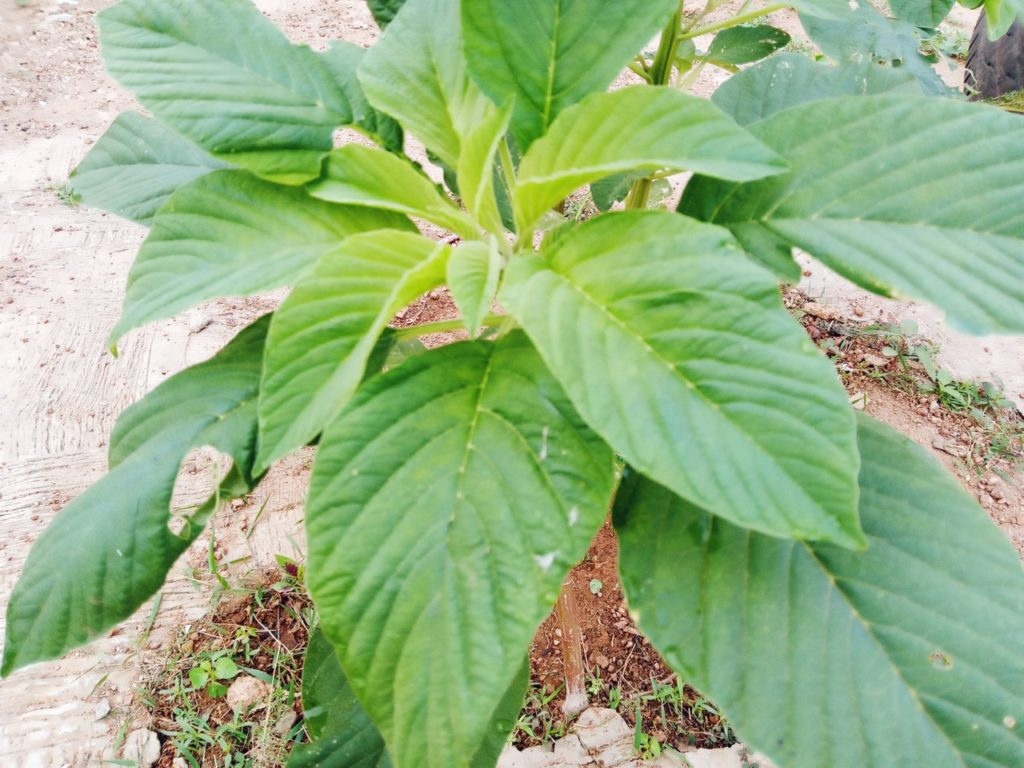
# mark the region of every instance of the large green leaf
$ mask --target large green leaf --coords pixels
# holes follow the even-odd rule
[[[134,112],[125,112],[118,116],[73,172],[68,183],[87,205],[98,207],[137,222],[148,224],[159,208],[177,188],[213,170],[229,167],[227,163],[215,158],[179,134],[156,121]]]
[[[475,222],[440,192],[433,182],[406,159],[379,149],[356,144],[350,144],[333,150],[329,155],[323,177],[307,186],[311,195],[320,199],[338,203],[379,208],[423,218],[470,238],[478,236],[481,229]]]
[[[331,204],[311,198],[302,188],[280,186],[260,179],[244,171],[222,170],[203,176],[176,191],[163,206],[129,273],[123,314],[112,333],[113,342],[129,330],[150,321],[166,317],[211,297],[251,294],[295,282],[322,255],[333,250],[352,233],[388,227],[413,228],[405,217],[385,211]]]
[[[320,153],[331,148],[333,128],[352,122],[352,110],[344,91],[318,56],[307,47],[290,44],[279,29],[246,0],[197,3],[190,0],[123,0],[98,14],[103,55],[109,71],[157,117],[213,153],[238,154],[231,161],[261,171],[269,164],[268,152],[278,157],[271,165],[276,176],[315,177]]]
[[[389,151],[402,152],[404,141],[404,136],[400,125],[392,118],[374,109],[370,104],[358,80],[357,73],[367,52],[362,46],[345,41],[334,41],[327,50],[318,54],[345,92],[351,106],[353,125],[376,139]]]
[[[908,439],[865,417],[859,423],[861,518],[870,546],[859,554],[827,545],[778,540],[718,520],[645,479],[625,482],[617,500],[616,523],[620,536],[622,580],[639,626],[679,674],[719,704],[742,738],[786,768],[841,768],[927,766],[931,768],[1016,768],[1024,764],[1024,575],[1017,554],[984,512],[933,459]]]
[[[233,456],[235,465],[227,480],[233,494],[253,486],[252,466],[256,437],[256,405],[264,339],[270,318],[264,318],[245,330],[213,359],[174,375],[121,415],[111,437],[110,472],[62,510],[33,545],[8,607],[2,674],[34,662],[56,657],[96,637],[131,614],[162,585],[170,566],[199,534],[206,517],[217,507],[219,493],[190,518],[178,536],[169,530],[170,500],[180,464],[190,448],[209,445]]]
[[[848,17],[840,20],[801,16],[801,23],[810,39],[827,55],[840,62],[880,61],[895,66],[914,75],[925,93],[932,95],[947,95],[956,92],[944,83],[931,63],[920,52],[923,34],[912,24],[885,16],[868,3],[862,3],[848,13]]]
[[[545,136],[538,140],[523,157],[514,196],[520,230],[532,225],[542,214],[582,184],[616,173],[636,170],[685,169],[736,180],[756,179],[779,172],[785,167],[778,157],[706,100],[671,89],[633,86],[608,93],[594,94],[562,113]]]
[[[268,337],[260,402],[260,447],[258,465],[263,468],[288,452],[307,443],[335,417],[358,386],[378,337],[396,311],[424,292],[443,283],[450,246],[417,234],[388,230],[352,236],[336,250],[323,256],[316,266],[295,287],[275,314]]]
[[[311,743],[295,745],[289,756],[286,768],[391,768],[392,764],[379,731],[365,711],[352,690],[337,659],[333,648],[321,630],[317,629],[311,634],[305,655],[302,680],[302,698],[306,728]]]
[[[679,205],[680,212],[727,226],[754,256],[770,263],[788,259],[790,246],[800,247],[838,272],[869,289],[884,294],[905,294],[929,300],[946,310],[952,323],[973,333],[1024,331],[1024,122],[993,107],[947,100],[884,95],[830,99],[799,105],[748,127],[752,133],[781,154],[793,168],[789,174],[740,186],[705,178],[691,180]]]
[[[865,95],[896,91],[909,94],[919,94],[920,90],[913,75],[899,69],[865,61],[834,66],[812,60],[805,55],[794,53],[780,53],[757,65],[743,70],[726,81],[714,93],[712,101],[741,125],[748,125],[795,105],[826,98],[847,95]]]
[[[936,28],[942,20],[946,18],[954,4],[955,0],[890,0],[889,6],[896,17],[917,27],[926,28]]]
[[[289,756],[287,768],[391,768],[392,764],[381,735],[354,694],[330,644],[321,630],[317,629],[311,635],[303,664],[302,695],[306,729],[310,737],[310,743],[296,745]],[[529,679],[529,664],[525,661],[495,712],[493,724],[470,763],[473,768],[489,768],[495,765],[518,716]]]
[[[480,0],[463,4],[462,21],[465,49],[472,76],[486,93],[498,104],[513,103],[512,133],[523,150],[544,133],[560,112],[594,91],[603,91],[637,53],[659,30],[679,6],[676,0]]]
[[[378,41],[368,52],[359,71],[359,79],[370,102],[378,109],[394,117],[408,131],[414,134],[433,152],[450,167],[458,167],[462,138],[491,113],[495,108],[468,76],[462,50],[458,0],[409,0]]]
[[[308,581],[326,633],[337,649],[351,686],[381,730],[396,765],[453,768],[471,765],[480,744],[491,739],[494,717],[503,711],[504,694],[518,674],[532,635],[553,604],[568,568],[581,558],[605,515],[614,480],[612,452],[584,425],[522,332],[513,332],[496,341],[463,342],[433,350],[369,381],[322,437],[311,483],[306,523],[309,540]]]
[[[448,261],[446,279],[453,298],[461,312],[466,329],[474,337],[479,333],[483,318],[489,311],[497,290],[502,264],[501,256],[496,243],[493,239],[486,243],[477,241],[464,244],[454,250]]]
[[[507,271],[501,301],[517,318],[586,421],[632,464],[681,495],[740,524],[777,536],[830,540],[852,547],[863,543],[856,515],[857,457],[853,418],[846,396],[832,368],[782,306],[776,282],[742,255],[726,231],[664,212],[608,213],[562,233],[538,255],[516,257]]]

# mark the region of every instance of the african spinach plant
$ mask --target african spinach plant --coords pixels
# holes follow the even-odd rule
[[[222,499],[250,491],[274,462],[306,444],[318,443],[306,513],[309,582],[323,626],[308,653],[306,682],[312,744],[296,749],[292,765],[492,765],[523,697],[529,640],[610,509],[621,540],[621,578],[636,622],[679,674],[717,701],[743,738],[784,766],[1024,766],[1024,574],[1015,552],[985,514],[929,456],[889,428],[853,411],[832,368],[783,308],[777,283],[799,274],[791,252],[798,247],[868,289],[934,301],[957,326],[979,333],[1024,331],[1024,122],[997,109],[943,97],[910,53],[885,55],[845,0],[792,0],[834,64],[781,53],[736,74],[707,102],[680,89],[705,65],[737,70],[786,44],[786,34],[752,21],[779,6],[710,17],[718,2],[686,16],[678,0],[419,0],[374,3],[387,29],[369,51],[340,41],[321,53],[291,43],[246,0],[122,0],[99,15],[106,65],[154,116],[120,115],[71,181],[86,201],[149,225],[112,338],[211,298],[293,286],[277,310],[249,326],[211,360],[177,374],[123,413],[110,439],[110,473],[64,509],[35,544],[9,605],[3,672],[64,653],[124,619],[150,597]],[[174,533],[168,506],[181,460],[191,448],[210,445],[234,458],[219,490]],[[418,295],[448,284],[462,319],[393,330],[390,318]],[[608,211],[582,223],[561,222],[551,209],[587,183]],[[950,4],[900,1],[885,26],[934,27]],[[652,184],[679,171],[694,171],[675,211],[645,210]],[[422,141],[458,198],[438,187],[403,152],[405,132]],[[464,325],[471,339],[401,358],[416,336]],[[359,130],[369,141],[334,146],[339,126]],[[455,234],[444,241],[424,235],[414,220]],[[628,67],[637,84],[605,90]],[[721,31],[703,51],[693,41]],[[662,30],[656,52],[641,51]]]

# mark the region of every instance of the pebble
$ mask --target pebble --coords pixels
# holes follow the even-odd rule
[[[158,735],[150,730],[144,728],[131,731],[126,737],[121,754],[125,759],[134,761],[139,768],[151,768],[160,757],[161,747]]]
[[[597,665],[603,669],[607,669],[610,665],[610,661],[604,654],[600,654],[596,656],[595,661]]]
[[[992,498],[997,500],[1001,500],[1005,499],[1006,494],[1004,489],[1000,485],[995,485],[990,488],[989,494]]]
[[[226,696],[226,701],[233,711],[237,713],[246,712],[266,705],[265,699],[270,695],[272,689],[270,685],[264,681],[248,675],[242,675],[235,680],[228,689]]]

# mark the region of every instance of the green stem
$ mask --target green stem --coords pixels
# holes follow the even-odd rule
[[[667,85],[671,77],[676,53],[682,32],[682,2],[662,31],[657,51],[648,73],[648,82],[655,86]],[[638,179],[634,182],[624,204],[627,209],[643,209],[647,207],[651,188],[651,179],[649,176]]]
[[[775,3],[767,6],[734,16],[700,27],[691,28],[681,35],[680,40],[689,39],[736,26],[762,17],[789,6],[784,3]]]
[[[414,337],[418,337],[430,334],[462,329],[464,324],[462,319],[453,319],[430,322],[404,328],[394,329],[396,337],[400,339]],[[483,318],[482,326],[497,326],[503,323],[508,316],[504,314],[490,313]]]

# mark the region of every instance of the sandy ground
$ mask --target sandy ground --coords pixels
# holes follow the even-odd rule
[[[30,0],[26,5],[0,0],[0,355],[0,617],[31,542],[64,504],[101,476],[105,468],[105,442],[119,412],[171,374],[212,354],[244,325],[273,306],[274,297],[216,301],[130,334],[118,359],[109,355],[103,343],[117,316],[127,271],[145,229],[101,212],[62,204],[58,194],[70,171],[114,117],[134,104],[102,70],[92,18],[107,0]],[[196,587],[187,569],[203,570],[206,538],[171,571],[154,629],[143,645],[137,641],[151,611],[147,604],[121,629],[62,660],[25,669],[0,683],[0,766],[96,766],[111,753],[117,730],[130,712],[132,689],[149,664],[157,663],[173,629],[203,614],[208,609],[208,590]],[[220,516],[215,524],[221,561],[235,561],[238,574],[270,562],[275,553],[295,554],[295,542],[302,543],[301,504],[308,456],[297,456],[273,472],[247,505]],[[377,31],[363,3],[357,0],[261,0],[257,3],[296,40],[322,46],[335,37],[368,44]],[[958,375],[987,377],[997,372],[1014,392],[1024,392],[1024,345],[1021,339],[969,340],[963,345],[934,318],[919,314],[923,329],[942,342]],[[177,498],[196,499],[210,479],[199,456],[187,464]],[[842,304],[867,306],[863,295],[824,278],[822,269],[814,269],[809,290],[821,280],[822,292]],[[242,521],[251,525],[263,502],[267,503],[250,539],[240,535]],[[897,316],[927,311],[917,306],[882,306]],[[709,73],[696,90],[708,94],[722,77]]]

